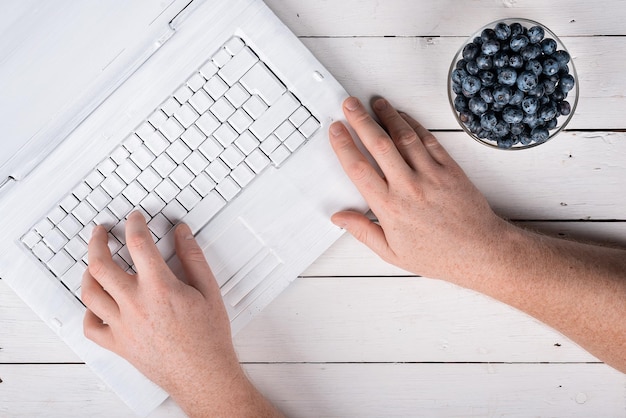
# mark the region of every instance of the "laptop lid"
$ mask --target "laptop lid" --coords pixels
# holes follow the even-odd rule
[[[153,1],[147,0],[128,2],[121,0],[102,2],[79,2],[68,0],[51,2],[34,0],[12,0],[4,3],[0,26],[0,125],[4,131],[0,139],[0,187],[25,176],[62,141],[109,95],[153,53],[174,32],[168,23],[188,5],[190,0]]]

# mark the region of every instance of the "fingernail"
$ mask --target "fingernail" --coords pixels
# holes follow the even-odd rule
[[[333,136],[337,136],[341,134],[343,131],[343,125],[339,122],[334,122],[330,127],[330,132]]]
[[[345,101],[345,106],[348,110],[352,111],[356,110],[359,106],[359,100],[353,97],[351,97]]]
[[[388,106],[388,102],[384,99],[380,98],[382,99],[377,99],[374,104],[374,108],[377,110],[381,111],[386,110]]]
[[[331,222],[335,225],[343,229],[345,229],[347,225],[347,224],[345,221],[337,220],[331,218]]]

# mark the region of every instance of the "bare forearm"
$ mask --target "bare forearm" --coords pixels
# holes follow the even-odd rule
[[[626,251],[574,242],[541,235],[511,226],[497,247],[498,260],[488,263],[480,275],[469,275],[464,279],[459,279],[458,284],[479,291],[524,311],[563,333],[602,360],[626,373]]]

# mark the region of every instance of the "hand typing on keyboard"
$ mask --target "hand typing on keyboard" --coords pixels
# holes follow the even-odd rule
[[[102,226],[95,227],[88,248],[89,266],[83,276],[81,297],[87,308],[84,321],[84,331],[87,338],[125,358],[152,380],[166,390],[190,416],[260,416],[278,416],[279,414],[248,381],[239,365],[231,340],[230,325],[217,284],[200,248],[187,225],[181,224],[175,230],[175,247],[186,277],[177,278],[168,267],[156,247],[144,218],[139,212],[133,212],[127,218],[125,235],[128,248],[137,271],[136,275],[127,273],[112,259],[106,231]]]

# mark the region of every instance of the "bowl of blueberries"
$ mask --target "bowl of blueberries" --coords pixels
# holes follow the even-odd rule
[[[578,81],[573,62],[566,48],[553,32],[540,23],[525,19],[503,19],[488,24],[467,39],[454,57],[448,75],[448,97],[455,116],[461,127],[473,138],[481,143],[494,148],[512,150],[526,149],[545,143],[556,135],[567,125],[574,113],[578,99]]]

